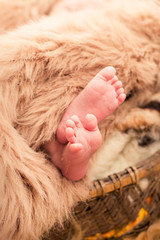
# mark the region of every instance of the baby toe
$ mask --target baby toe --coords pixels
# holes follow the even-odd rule
[[[73,120],[75,124],[75,126],[79,128],[80,127],[82,127],[82,124],[77,115],[73,115],[71,118],[72,122]]]
[[[75,122],[73,120],[69,119],[66,121],[66,126],[68,127],[75,128]]]
[[[113,78],[115,75],[116,71],[114,67],[109,67],[111,66],[107,67],[101,70],[96,76],[97,77],[98,77],[103,80],[107,81],[113,79]]]
[[[71,152],[75,152],[74,153],[79,151],[82,150],[83,146],[81,143],[73,143],[75,144],[71,144],[70,147]]]
[[[123,93],[124,93],[124,89],[122,88],[121,88],[117,90],[117,94],[118,96]]]
[[[113,86],[115,89],[118,89],[122,87],[122,82],[120,81],[118,81],[114,83]]]
[[[111,83],[109,84],[113,84],[112,85],[116,83],[118,81],[118,77],[115,75],[109,82]]]
[[[76,139],[75,134],[75,132],[73,128],[69,127],[67,127],[66,130],[66,137],[69,142],[74,143]]]
[[[117,98],[119,102],[119,103],[123,103],[126,97],[126,94],[122,93],[117,97]]]
[[[87,114],[86,117],[86,121],[87,119],[85,126],[86,129],[90,131],[92,131],[96,129],[97,125],[97,118],[92,114]]]

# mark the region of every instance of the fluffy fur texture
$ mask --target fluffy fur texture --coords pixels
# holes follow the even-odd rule
[[[0,34],[2,34],[17,27],[25,24],[32,20],[33,21],[38,20],[41,16],[45,16],[50,15],[57,4],[61,0],[47,0],[44,4],[44,0],[18,0],[14,1],[10,0],[4,1],[5,0],[0,0],[1,11],[0,12],[0,17],[1,21],[0,26]]]
[[[0,7],[2,4],[3,13],[0,17],[0,28],[3,34],[0,38],[1,51],[0,58],[0,114],[1,118],[0,127],[1,131],[0,140],[0,162],[1,166],[0,197],[0,235],[2,240],[38,239],[44,232],[49,230],[56,223],[63,224],[63,220],[70,215],[71,209],[79,200],[85,200],[88,193],[88,186],[90,182],[87,177],[82,181],[73,183],[63,178],[56,168],[48,160],[40,147],[45,141],[55,137],[57,126],[65,110],[70,103],[96,73],[104,67],[111,65],[116,68],[118,77],[122,80],[125,90],[128,95],[132,93],[132,97],[121,106],[110,116],[99,125],[104,139],[108,138],[113,130],[117,128],[118,123],[134,108],[144,105],[150,101],[151,97],[160,90],[160,67],[159,63],[160,43],[160,8],[152,1],[124,1],[106,1],[106,5],[103,10],[95,11],[87,10],[83,12],[53,16],[43,18],[36,22],[32,22],[12,32],[5,32],[25,23],[30,19],[35,20],[41,15],[46,15],[53,10],[55,1],[50,0],[44,1],[36,1],[27,1],[28,5],[22,1],[0,1]]]

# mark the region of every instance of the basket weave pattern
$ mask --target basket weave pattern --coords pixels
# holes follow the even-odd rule
[[[75,219],[81,227],[81,229],[84,233],[84,237],[93,236],[97,233],[105,233],[116,228],[122,228],[130,222],[135,220],[140,209],[144,208],[148,214],[141,222],[128,232],[123,235],[119,239],[125,236],[135,236],[142,231],[143,231],[156,219],[160,216],[160,151],[146,160],[141,162],[134,167],[131,167],[117,174],[113,175],[101,180],[97,180],[93,182],[93,186],[90,191],[90,195],[85,203],[79,203],[74,210],[75,214]],[[60,240],[71,239],[70,237],[74,232],[74,224],[67,222],[64,229],[60,229],[57,233],[54,228],[54,239]],[[148,184],[145,190],[140,187],[140,183],[143,179],[147,179]],[[52,236],[53,238],[53,231]]]

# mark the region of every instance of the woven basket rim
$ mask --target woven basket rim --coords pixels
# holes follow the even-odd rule
[[[90,201],[98,197],[103,197],[108,193],[118,190],[120,190],[121,191],[123,187],[134,184],[138,184],[140,180],[147,177],[152,175],[156,175],[160,170],[160,150],[154,154],[150,157],[146,159],[141,161],[134,166],[129,167],[120,172],[110,175],[106,178],[100,179],[93,181],[92,187],[89,191],[89,196],[87,200]]]

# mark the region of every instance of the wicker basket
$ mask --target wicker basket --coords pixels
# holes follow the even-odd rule
[[[79,203],[74,210],[75,214],[75,220],[79,225],[84,234],[82,238],[87,240],[91,239],[95,240],[102,239],[121,239],[125,236],[135,236],[139,233],[148,228],[149,225],[153,223],[160,215],[160,151],[151,157],[139,163],[134,167],[130,167],[121,172],[111,175],[104,179],[94,181],[92,189],[90,191],[90,195],[86,202]],[[75,229],[76,224],[65,222],[65,228],[58,231],[54,230],[47,239],[52,239],[63,240],[70,239],[76,230]],[[142,219],[137,218],[142,208],[145,213]],[[143,185],[144,178],[146,183]]]

